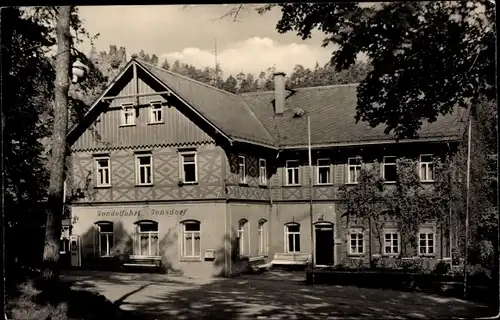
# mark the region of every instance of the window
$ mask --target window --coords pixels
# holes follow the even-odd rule
[[[268,239],[267,222],[264,218],[259,221],[258,228],[258,250],[260,254],[267,255],[268,249]]]
[[[245,219],[241,219],[239,222],[238,232],[239,244],[239,251],[240,255],[248,255],[249,253],[249,247],[250,245],[248,227],[248,221]]]
[[[350,254],[363,254],[364,252],[364,237],[363,230],[360,228],[355,228],[350,230]]]
[[[133,104],[125,104],[127,105],[122,105],[122,125],[135,125],[135,113],[134,109]]]
[[[398,255],[399,253],[399,235],[396,230],[390,230],[385,232],[384,237],[384,253],[387,255]]]
[[[181,179],[183,183],[197,183],[197,156],[196,152],[192,151],[193,152],[180,152],[181,166],[180,170],[181,172]]]
[[[433,163],[432,155],[421,155],[420,158],[420,177],[421,181],[432,181],[434,180]]]
[[[135,254],[141,256],[159,256],[159,242],[158,223],[154,221],[138,221],[137,226],[136,251]]]
[[[354,158],[348,158],[348,183],[357,183],[360,174],[361,168],[361,157],[356,157]]]
[[[433,255],[434,253],[434,233],[432,228],[421,228],[419,232],[419,244],[418,242],[419,250],[419,254],[422,255]]]
[[[111,185],[110,174],[110,161],[109,157],[95,157],[96,169],[96,186],[99,187],[106,187]]]
[[[297,160],[287,160],[286,163],[286,185],[299,185],[299,161]]]
[[[397,178],[397,174],[396,157],[392,156],[387,156],[383,158],[383,177],[386,182],[395,182]]]
[[[196,221],[187,221],[182,223],[182,252],[182,257],[189,258],[201,258],[201,226],[200,222]]]
[[[328,159],[318,159],[317,162],[317,184],[328,184],[331,182],[330,173],[330,160]]]
[[[113,240],[113,222],[99,222],[96,223],[98,230],[99,235],[98,236],[98,240],[99,256],[103,257],[112,256]]]
[[[162,112],[163,108],[162,103],[160,102],[153,102],[150,104],[151,112],[151,123],[159,123],[163,122]]]
[[[295,253],[300,252],[300,225],[296,223],[292,223],[294,224],[289,224],[285,226],[285,251],[288,253]]]
[[[242,183],[246,183],[246,161],[245,156],[238,156],[238,166],[239,182]]]
[[[148,154],[146,155],[136,155],[136,164],[137,184],[140,185],[150,185],[153,183],[152,168],[152,155]]]
[[[266,160],[264,159],[259,159],[259,184],[262,185],[267,185],[267,172]]]

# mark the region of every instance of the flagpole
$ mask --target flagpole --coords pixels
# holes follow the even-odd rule
[[[312,275],[312,282],[314,285],[314,269],[315,267],[314,242],[313,209],[312,200],[313,202],[313,177],[312,179],[313,173],[312,166],[311,143],[310,115],[307,116],[308,128],[308,148],[309,170],[309,176],[310,196],[309,207],[310,221],[311,243],[311,259],[312,271],[311,269]]]

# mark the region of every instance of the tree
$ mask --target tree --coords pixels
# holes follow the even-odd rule
[[[372,237],[373,233],[378,238],[380,254],[382,249],[382,240],[380,236],[382,228],[385,222],[385,216],[386,206],[384,196],[386,191],[384,181],[381,177],[380,172],[380,167],[376,161],[369,166],[363,165],[360,171],[359,177],[355,186],[344,184],[339,187],[339,196],[341,203],[343,203],[346,210],[343,215],[354,219],[354,223],[367,226],[369,238],[368,253],[370,261],[370,265],[372,268]]]
[[[3,181],[3,201],[5,236],[7,244],[5,254],[7,280],[11,278],[13,273],[18,272],[18,267],[10,265],[15,260],[23,264],[35,264],[41,261],[43,249],[43,231],[41,227],[45,222],[45,214],[41,209],[41,203],[45,200],[48,183],[48,176],[44,166],[42,139],[50,134],[50,129],[43,117],[50,110],[54,83],[54,74],[50,59],[47,54],[54,41],[50,36],[50,29],[32,15],[26,15],[19,8],[10,7],[1,9],[2,46],[1,53],[4,58],[1,69],[2,79],[2,101]],[[29,233],[33,240],[33,245],[18,247]]]
[[[418,163],[412,159],[406,158],[399,158],[396,163],[397,173],[395,188],[388,193],[386,197],[392,217],[395,221],[398,229],[401,235],[402,249],[402,254],[407,254],[408,245],[415,246],[417,241],[416,237],[420,224],[427,222],[434,222],[435,218],[425,205],[427,192],[426,194],[417,171]]]
[[[164,70],[168,70],[170,69],[170,65],[167,59],[168,58],[165,58],[161,66],[161,68],[166,69]]]
[[[58,279],[59,273],[58,263],[59,261],[59,243],[61,231],[63,204],[63,195],[64,173],[67,150],[66,139],[68,128],[68,103],[69,81],[69,73],[72,39],[71,41],[70,25],[71,7],[67,6],[58,7],[58,12],[56,29],[57,41],[57,51],[55,65],[56,76],[54,89],[55,95],[54,114],[52,146],[50,164],[51,169],[50,174],[50,180],[48,192],[48,207],[45,238],[45,244],[43,258],[45,270],[44,275],[47,279],[52,280]]]
[[[5,102],[2,117],[5,127],[4,134],[7,147],[4,155],[7,166],[5,177],[5,214],[8,240],[12,249],[9,253],[9,258],[16,258],[21,265],[37,266],[45,259],[49,277],[56,278],[57,270],[58,249],[60,233],[62,205],[62,178],[64,174],[64,159],[61,161],[62,149],[66,150],[66,138],[65,133],[58,132],[56,143],[51,143],[48,137],[57,130],[51,130],[54,126],[62,130],[62,123],[67,122],[68,108],[65,115],[52,110],[55,92],[55,69],[60,55],[50,58],[50,49],[56,42],[56,34],[61,30],[54,27],[58,12],[51,7],[38,7],[24,10],[15,8],[2,9],[2,26],[3,36],[2,54],[10,58],[2,69],[2,76],[6,85],[3,97]],[[102,82],[102,75],[80,53],[80,58],[91,67],[89,82],[74,86],[68,91],[63,88],[69,83],[67,71],[65,79],[59,78],[59,92],[56,96],[58,105],[68,103],[73,117],[77,115],[80,107],[86,104],[77,97],[79,93],[88,98],[95,90],[96,82]],[[67,23],[75,35],[69,35],[75,44],[80,42],[79,36],[88,36],[79,19],[77,9],[72,7]],[[16,245],[22,242],[27,232],[33,237],[34,245],[16,250]],[[57,160],[51,159],[47,165],[44,148],[48,155],[58,156]],[[68,71],[72,60],[69,58],[62,62]],[[44,250],[43,227],[47,230]],[[61,91],[66,91],[66,99],[61,98]],[[55,174],[51,166],[57,166]],[[63,37],[68,37],[68,33],[63,32]],[[49,171],[52,176],[49,184]],[[45,206],[48,197],[49,207]],[[55,206],[59,208],[54,215]],[[70,54],[69,48],[64,54]],[[20,271],[18,266],[14,272]]]
[[[380,124],[386,125],[385,133],[393,133],[400,138],[416,137],[423,120],[434,122],[438,115],[451,113],[456,105],[465,107],[470,100],[475,105],[482,98],[494,101],[496,97],[495,66],[495,3],[485,0],[462,2],[384,2],[369,6],[358,3],[288,3],[272,4],[259,8],[258,12],[263,13],[275,6],[281,7],[282,16],[276,27],[280,33],[294,31],[304,39],[309,38],[313,30],[317,29],[326,35],[322,46],[333,44],[339,47],[332,55],[332,62],[338,71],[347,69],[355,62],[358,54],[365,53],[373,67],[358,89],[358,101],[356,121],[365,121],[374,127]]]
[[[231,74],[226,80],[223,85],[222,88],[224,90],[232,93],[236,93],[237,91],[237,81]]]

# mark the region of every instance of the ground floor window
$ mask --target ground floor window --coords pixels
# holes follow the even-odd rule
[[[137,232],[135,240],[135,255],[144,256],[159,256],[159,243],[158,222],[146,220],[142,221],[136,222],[137,228]]]
[[[434,233],[432,229],[433,228],[421,228],[419,232],[419,244],[418,242],[419,250],[419,254],[424,255],[433,255],[434,253]]]
[[[238,224],[239,225],[238,229],[239,247],[239,251],[240,255],[249,255],[249,244],[250,246],[249,237],[249,229],[248,231],[249,224],[247,220],[245,219],[241,219]]]
[[[287,253],[295,253],[300,252],[300,225],[297,223],[293,223],[285,225],[285,238],[286,246],[285,248]]]
[[[398,255],[399,253],[399,235],[397,231],[395,230],[386,230],[384,234],[384,253],[387,255]]]
[[[112,256],[112,250],[114,241],[113,230],[113,223],[106,221],[102,221],[96,223],[98,231],[98,248],[99,256],[104,257],[108,256]]]
[[[360,228],[352,228],[350,231],[350,254],[363,254],[364,252],[364,237],[363,230]]]
[[[264,218],[259,221],[258,230],[258,244],[259,254],[267,255],[268,249],[268,239],[267,222]]]
[[[192,220],[190,221],[186,221],[181,224],[182,238],[182,257],[189,258],[201,258],[201,224],[197,221]]]

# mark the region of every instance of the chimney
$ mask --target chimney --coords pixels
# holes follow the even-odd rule
[[[282,114],[284,113],[285,101],[285,73],[281,72],[278,72],[274,73],[274,80],[275,102],[275,114]]]

